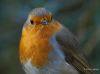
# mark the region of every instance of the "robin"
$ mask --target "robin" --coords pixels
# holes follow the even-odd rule
[[[20,61],[23,66],[24,69],[26,74],[81,74],[93,74],[95,73],[91,70],[86,70],[90,68],[83,55],[81,54],[80,49],[79,43],[74,35],[66,28],[59,22],[52,18],[52,16],[51,12],[50,12],[44,8],[34,8],[30,13],[26,22],[23,27],[22,32],[22,34],[20,42]]]

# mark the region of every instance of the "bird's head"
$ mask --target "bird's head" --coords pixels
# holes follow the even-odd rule
[[[61,25],[56,21],[52,18],[52,16],[51,12],[50,12],[44,8],[37,8],[33,9],[30,13],[26,22],[24,25],[23,30],[24,34],[30,34],[36,37],[45,38],[49,38],[50,37],[55,33],[59,31],[60,31]]]

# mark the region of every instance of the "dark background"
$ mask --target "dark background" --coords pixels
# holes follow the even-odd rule
[[[79,39],[83,49],[82,48],[83,53],[87,56],[89,62],[92,66],[93,69],[99,69],[99,70],[95,70],[96,72],[96,74],[100,74],[100,4],[100,0],[0,0],[0,74],[24,74],[24,73],[21,66],[19,62],[19,42],[21,34],[21,29],[23,25],[27,18],[29,12],[33,9],[37,7],[44,7],[53,13],[55,19],[56,19],[62,23],[64,25],[70,29],[78,38]]]

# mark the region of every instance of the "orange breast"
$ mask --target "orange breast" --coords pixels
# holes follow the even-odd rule
[[[48,54],[52,51],[52,47],[49,42],[49,40],[55,33],[60,31],[62,26],[61,25],[60,23],[56,21],[52,21],[52,22],[45,26],[41,24],[35,25],[26,24],[23,29],[22,32],[22,34],[20,44],[20,59],[21,63],[25,63],[30,59],[32,60],[32,64],[37,67],[41,67],[42,66],[46,63],[48,62]]]
[[[33,66],[40,67],[44,65],[44,64],[48,62],[48,54],[51,52],[52,48],[52,47],[49,43],[48,39],[42,39],[37,36],[36,37],[32,34],[34,34],[34,31],[29,32],[28,30],[31,28],[26,28],[28,29],[23,29],[22,35],[20,43],[20,59],[21,63],[25,63],[30,59],[32,59],[32,62]]]

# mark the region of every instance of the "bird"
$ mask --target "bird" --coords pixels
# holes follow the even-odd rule
[[[20,62],[26,74],[93,74],[95,73],[91,70],[85,70],[87,69],[91,69],[90,65],[89,64],[81,51],[81,48],[79,42],[77,38],[68,28],[63,25],[58,21],[54,19],[52,13],[46,9],[44,8],[35,8],[29,13],[28,18],[23,26],[22,31],[22,32],[19,44],[19,56]]]

